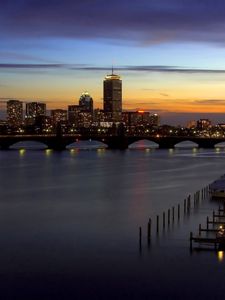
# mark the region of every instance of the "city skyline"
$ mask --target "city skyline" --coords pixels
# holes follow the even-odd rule
[[[223,12],[225,4],[218,0],[215,6],[209,1],[203,1],[199,3],[192,1],[181,1],[173,0],[166,3],[162,0],[155,2],[135,1],[131,3],[118,1],[105,5],[103,1],[79,1],[49,2],[47,6],[44,1],[34,2],[16,0],[10,3],[6,1],[1,1],[0,24],[2,28],[0,35],[2,43],[0,54],[0,97],[2,101],[10,99],[19,99],[25,101],[42,101],[48,104],[49,109],[64,108],[73,103],[77,102],[82,91],[88,90],[93,98],[96,107],[102,108],[103,98],[102,81],[106,74],[110,72],[111,64],[115,66],[115,72],[120,74],[123,81],[123,110],[135,110],[142,109],[159,113],[165,121],[177,124],[183,120],[209,116],[215,113],[215,119],[223,117],[219,114],[225,112],[225,64],[223,34],[224,20]],[[217,18],[212,17],[217,14]]]

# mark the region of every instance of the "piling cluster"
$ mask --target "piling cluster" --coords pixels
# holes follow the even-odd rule
[[[190,214],[192,208],[197,208],[202,200],[208,198],[210,187],[209,185],[194,193],[193,197],[190,196],[192,195],[188,195],[188,197],[183,200],[183,204],[181,205],[180,203],[171,207],[167,211],[163,211],[161,215],[156,215],[155,220],[155,226],[156,234],[159,235],[160,230],[160,226],[162,226],[162,230],[164,231],[165,229],[170,227],[170,225],[175,223],[175,221],[179,222],[181,217],[181,209],[183,205],[183,216],[187,215],[185,214]],[[149,218],[147,225],[147,240],[148,244],[150,244],[152,236],[152,228],[153,222],[151,218]],[[142,244],[142,227],[139,227],[139,244],[141,250]]]

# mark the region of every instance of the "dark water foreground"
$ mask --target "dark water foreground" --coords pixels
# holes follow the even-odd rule
[[[174,222],[156,237],[155,232],[155,217],[178,203],[183,204],[183,200],[188,194],[193,193],[225,173],[225,153],[223,149],[208,150],[143,150],[109,151],[102,149],[81,151],[74,149],[59,153],[48,150],[16,150],[0,151],[0,299],[115,299],[223,299],[225,294],[225,263],[223,253],[209,252],[189,252],[189,231],[197,232],[198,223],[205,224],[205,219],[218,205],[207,200],[203,201],[197,209],[192,209],[189,217],[182,212],[180,222]],[[149,216],[153,219],[153,235],[150,247],[146,243],[146,227]],[[138,234],[139,225],[144,228],[142,251],[139,251]]]

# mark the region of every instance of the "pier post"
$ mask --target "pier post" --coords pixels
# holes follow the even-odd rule
[[[173,205],[172,210],[172,220],[174,223],[174,213],[175,209]]]
[[[151,236],[151,219],[149,219],[147,230],[148,230],[147,239],[148,237],[148,244],[150,242]]]
[[[209,228],[209,217],[207,215],[207,221],[206,219],[207,225],[207,231]]]
[[[199,224],[199,235],[201,235],[201,224]]]
[[[165,212],[163,212],[163,229],[165,229]]]
[[[184,199],[184,215],[186,212],[186,199]]]
[[[142,229],[143,228],[139,227],[139,244],[140,250],[142,247]]]
[[[192,250],[192,244],[193,238],[193,234],[194,233],[190,232],[190,250]]]
[[[178,220],[180,220],[180,204],[178,204]]]
[[[170,225],[170,209],[168,209],[168,225]]]
[[[187,203],[188,214],[190,212],[191,202],[191,198],[189,194],[188,199],[188,205]]]
[[[157,218],[156,231],[158,235],[159,232],[159,216],[157,214]]]

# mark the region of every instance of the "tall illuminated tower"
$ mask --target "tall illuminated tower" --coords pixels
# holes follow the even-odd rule
[[[114,122],[119,122],[121,121],[122,113],[122,81],[119,75],[114,74],[113,69],[112,70],[112,74],[106,76],[103,83],[104,91],[103,97],[104,105],[104,113],[107,115],[108,119]]]

